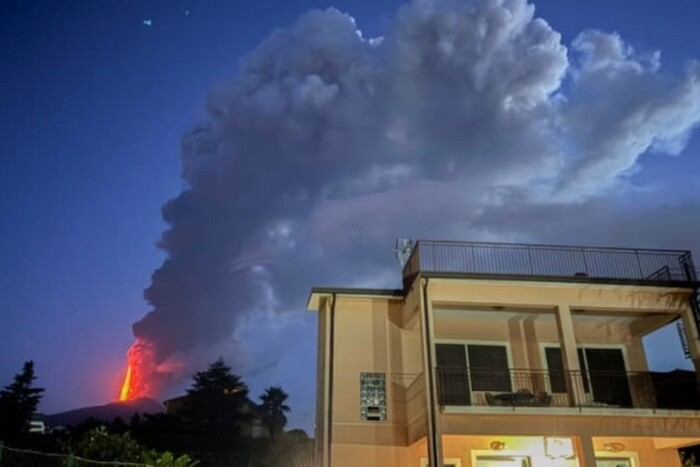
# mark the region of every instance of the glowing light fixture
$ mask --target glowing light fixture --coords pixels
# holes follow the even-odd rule
[[[544,437],[544,443],[545,453],[548,458],[553,459],[565,459],[574,457],[574,449],[572,440],[569,438],[560,438]]]
[[[619,452],[625,449],[625,445],[623,443],[615,442],[611,442],[609,443],[605,443],[604,442],[603,447],[606,451],[613,452]]]
[[[489,445],[490,449],[496,451],[501,451],[506,449],[506,443],[502,441],[494,440]]]

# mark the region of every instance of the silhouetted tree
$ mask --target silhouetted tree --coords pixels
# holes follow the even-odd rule
[[[264,413],[264,422],[269,430],[271,439],[275,439],[278,434],[282,432],[287,422],[287,418],[285,414],[292,410],[285,403],[289,395],[279,386],[272,386],[267,388],[260,398],[262,402],[261,407]]]
[[[34,387],[33,383],[36,378],[34,372],[34,365],[33,361],[28,361],[24,363],[22,372],[16,375],[13,382],[0,391],[0,412],[2,415],[0,418],[0,439],[13,439],[20,433],[26,430],[31,419],[35,413],[38,405],[43,395],[44,388]]]
[[[222,423],[229,424],[238,422],[241,418],[241,409],[247,400],[248,388],[240,377],[232,373],[230,367],[226,365],[223,359],[219,358],[204,371],[196,373],[193,378],[194,382],[192,388],[187,391],[186,414],[193,419],[211,423]]]

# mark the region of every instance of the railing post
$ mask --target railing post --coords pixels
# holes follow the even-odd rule
[[[584,267],[584,271],[589,277],[591,274],[591,273],[588,269],[586,258],[586,250],[583,248],[581,248],[582,259]]]
[[[696,273],[693,265],[692,258],[689,253],[684,253],[679,259],[680,263],[688,281],[693,282],[697,281]]]
[[[74,462],[75,460],[73,455],[71,454],[69,454],[66,463],[66,467],[74,467]]]
[[[476,267],[476,261],[474,248],[474,244],[473,243],[470,245],[471,259],[471,268],[472,270],[467,272],[477,272]]]
[[[636,259],[638,264],[639,272],[640,275],[639,276],[640,279],[644,279],[644,275],[638,250],[634,250],[635,252]]]
[[[4,444],[2,440],[0,440],[0,464],[2,460],[2,455]]]

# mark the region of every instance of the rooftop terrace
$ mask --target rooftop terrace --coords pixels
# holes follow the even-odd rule
[[[403,271],[404,283],[409,285],[417,274],[436,276],[462,276],[586,282],[629,282],[647,284],[670,284],[682,286],[697,286],[698,276],[689,250],[667,250],[543,245],[420,240],[415,244]]]

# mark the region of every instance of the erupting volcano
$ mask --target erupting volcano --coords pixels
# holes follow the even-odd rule
[[[127,401],[130,399],[131,389],[131,377],[132,369],[131,365],[127,365],[127,370],[123,384],[120,392],[119,401]]]
[[[159,391],[170,376],[170,372],[159,371],[156,364],[156,350],[154,345],[150,342],[142,338],[137,338],[134,343],[127,352],[127,368],[125,377],[120,390],[119,397],[119,401],[129,401],[143,397],[152,397],[157,396]]]

